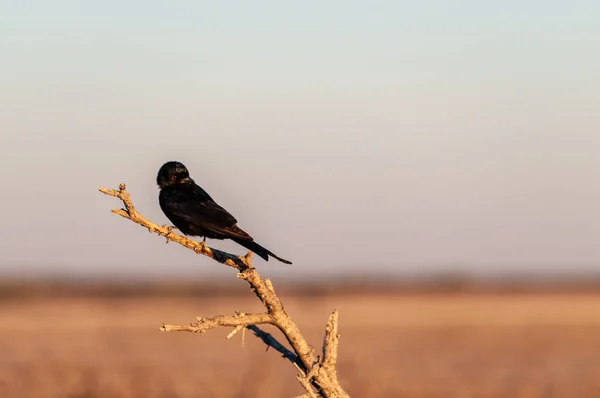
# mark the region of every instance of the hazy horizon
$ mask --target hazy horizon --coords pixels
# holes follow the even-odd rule
[[[179,160],[189,168],[192,177],[262,245],[295,263],[291,266],[256,259],[256,265],[268,275],[296,278],[375,273],[402,275],[455,272],[480,275],[504,273],[594,273],[600,270],[600,155],[600,52],[594,51],[600,41],[600,4],[589,0],[575,3],[510,1],[496,4],[469,1],[413,3],[377,2],[236,3],[232,11],[223,3],[181,1],[176,4],[107,1],[95,4],[60,0],[55,2],[5,3],[0,14],[0,166],[1,188],[0,275],[51,275],[223,275],[233,272],[110,213],[121,202],[98,192],[100,186],[114,188],[125,182],[140,213],[161,225],[168,222],[157,203],[156,171],[167,160]],[[244,249],[232,243],[209,240],[209,245],[242,254]]]

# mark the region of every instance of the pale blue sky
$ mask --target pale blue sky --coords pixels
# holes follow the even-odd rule
[[[155,173],[165,160],[180,160],[188,166],[194,178],[262,244],[295,264],[291,266],[256,261],[267,273],[293,276],[384,271],[397,274],[461,270],[474,273],[598,271],[600,266],[600,2],[514,1],[495,2],[457,1],[201,2],[89,2],[59,1],[6,1],[0,4],[0,162],[1,193],[0,268],[22,275],[124,273],[135,276],[226,271],[109,213],[119,202],[98,193],[97,188],[126,182],[141,213],[160,223],[167,223],[158,206]],[[215,246],[243,253],[236,245],[212,241]]]

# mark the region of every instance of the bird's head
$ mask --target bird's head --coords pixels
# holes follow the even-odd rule
[[[190,181],[189,173],[187,169],[182,163],[175,161],[169,161],[161,166],[158,173],[157,178],[157,185],[161,188],[179,183]]]

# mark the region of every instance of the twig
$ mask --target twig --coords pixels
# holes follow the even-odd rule
[[[249,251],[247,256],[236,256],[210,247],[194,240],[173,232],[172,229],[164,225],[160,226],[146,219],[138,213],[133,204],[130,195],[126,190],[126,184],[120,184],[119,190],[112,190],[100,186],[99,191],[107,195],[116,197],[123,201],[126,209],[113,209],[112,213],[119,215],[136,223],[148,229],[150,233],[155,233],[192,250],[197,253],[204,255],[216,261],[242,271],[251,267],[251,255]]]
[[[297,379],[299,382],[307,392],[307,396],[311,398],[318,398],[317,394],[314,390],[309,379],[304,376],[299,374],[298,376],[297,374]]]
[[[226,339],[230,339],[236,334],[244,328],[243,326],[238,326],[230,332],[226,337]],[[242,345],[243,347],[243,344]]]
[[[332,378],[334,383],[338,384],[336,370],[338,351],[339,338],[338,329],[338,311],[336,308],[329,318],[325,331],[325,335],[323,345],[323,354],[322,365]]]
[[[339,340],[338,327],[338,310],[336,309],[331,315],[326,326],[325,336],[323,346],[323,367],[331,369],[336,367],[337,361],[337,353]]]
[[[163,324],[159,330],[164,332],[177,331],[185,331],[195,333],[204,333],[208,330],[219,327],[244,327],[250,325],[270,323],[274,323],[272,317],[268,314],[244,314],[239,316],[217,316],[210,318],[199,317],[197,322],[190,323],[188,326],[180,326]]]

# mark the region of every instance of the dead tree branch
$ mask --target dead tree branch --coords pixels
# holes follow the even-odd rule
[[[238,278],[245,280],[268,311],[260,314],[248,314],[239,312],[232,316],[217,316],[210,318],[201,317],[186,326],[162,325],[160,331],[184,331],[196,333],[204,333],[208,330],[220,327],[229,327],[234,328],[227,338],[246,328],[250,330],[269,347],[273,348],[298,368],[300,372],[298,380],[308,393],[303,396],[312,397],[337,397],[344,398],[349,396],[339,384],[336,372],[337,352],[339,338],[338,331],[338,310],[332,313],[327,324],[323,347],[322,358],[317,356],[301,333],[296,324],[286,312],[270,280],[262,278],[258,272],[252,265],[252,253],[248,252],[245,256],[237,256],[209,247],[203,243],[188,238],[172,231],[170,227],[158,225],[140,215],[135,208],[125,185],[121,184],[117,191],[101,187],[100,192],[120,199],[126,208],[112,210],[112,212],[132,221],[165,238],[225,265],[235,268],[239,271]],[[292,349],[288,349],[270,334],[260,329],[258,324],[271,324],[281,331]]]
[[[176,326],[163,324],[159,331],[186,331],[196,333],[205,333],[207,330],[219,327],[245,327],[258,324],[273,323],[272,317],[268,314],[247,314],[241,313],[238,315],[229,317],[227,316],[216,316],[212,318],[198,317],[198,322],[191,323],[187,326]]]

